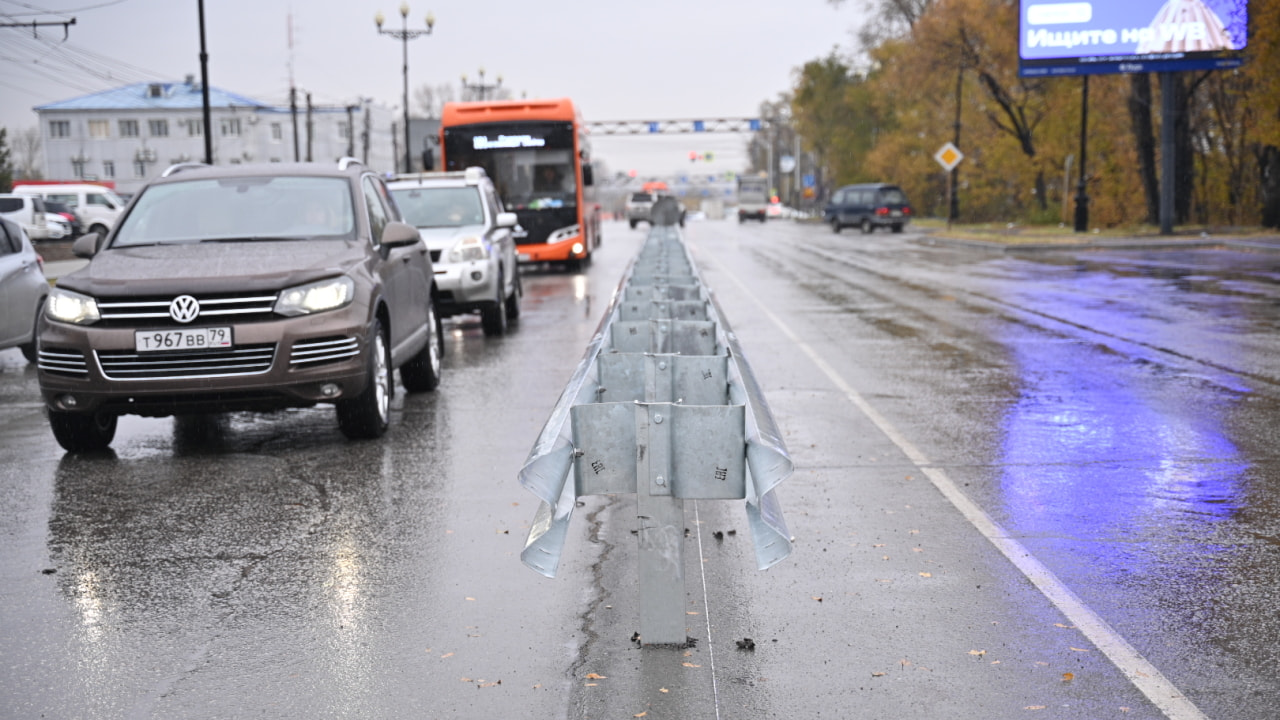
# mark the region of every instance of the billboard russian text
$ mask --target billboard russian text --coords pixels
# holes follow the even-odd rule
[[[1247,42],[1248,13],[1246,0],[1111,0],[1107,2],[1064,2],[1060,0],[1020,0],[1019,39],[1019,73],[1024,76],[1034,76],[1166,71],[1229,68],[1241,65],[1241,53]]]

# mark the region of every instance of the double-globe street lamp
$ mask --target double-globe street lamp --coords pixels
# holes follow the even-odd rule
[[[485,70],[482,66],[478,71],[479,79],[479,83],[468,83],[468,78],[466,74],[461,75],[461,79],[464,92],[470,91],[475,99],[482,101],[486,100],[488,91],[493,90],[495,91],[502,86],[502,75],[498,76],[495,83],[487,84],[484,82]]]
[[[410,138],[409,115],[409,93],[407,40],[431,34],[435,21],[434,15],[429,11],[425,19],[426,25],[426,30],[410,30],[407,26],[407,20],[410,9],[407,2],[402,2],[399,8],[402,19],[403,28],[399,30],[387,30],[382,27],[385,20],[384,14],[380,10],[375,16],[375,21],[379,34],[386,35],[402,40],[403,52],[403,70],[404,82],[403,93],[405,172],[412,172],[412,151]]]

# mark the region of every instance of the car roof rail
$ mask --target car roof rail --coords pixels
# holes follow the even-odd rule
[[[184,170],[199,168],[207,168],[212,166],[205,163],[199,162],[185,162],[172,165],[162,172],[161,177],[168,177]]]
[[[390,178],[397,181],[414,180],[422,181],[428,179],[462,179],[468,184],[479,184],[483,179],[487,178],[487,174],[483,167],[471,166],[464,170],[450,171],[427,171],[411,173],[396,173]]]
[[[345,156],[338,160],[338,168],[340,171],[344,171],[353,165],[362,166],[365,164],[355,157]]]

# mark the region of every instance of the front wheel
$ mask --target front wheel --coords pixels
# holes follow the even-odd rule
[[[98,451],[106,449],[114,438],[117,427],[117,416],[107,412],[85,413],[68,413],[49,409],[49,422],[56,440],[67,451],[77,453]]]
[[[340,430],[348,439],[370,439],[382,436],[389,426],[389,412],[390,400],[393,389],[391,374],[391,367],[384,330],[380,321],[375,321],[369,335],[369,347],[368,376],[365,388],[360,394],[352,398],[339,401],[336,406]]]
[[[869,234],[873,232],[874,226],[869,218],[864,218],[861,223],[860,227],[863,234]]]
[[[838,221],[839,220],[834,220],[831,222],[831,226],[833,233],[838,234],[840,233],[842,227]]]
[[[486,336],[497,336],[506,333],[508,322],[507,309],[504,296],[505,282],[503,275],[499,275],[497,284],[498,292],[497,298],[484,306],[481,310],[481,318],[483,331]]]
[[[523,292],[520,278],[517,276],[515,287],[510,295],[506,298],[506,308],[508,319],[513,320],[518,318],[521,310],[520,305],[520,299]]]
[[[427,343],[420,351],[400,368],[401,381],[407,391],[416,393],[436,390],[442,380],[443,328],[442,322],[435,312],[434,302],[428,308],[427,324],[429,335]]]

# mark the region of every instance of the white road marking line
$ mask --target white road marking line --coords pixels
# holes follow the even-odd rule
[[[852,403],[862,412],[903,452],[970,523],[1029,579],[1055,607],[1101,651],[1109,658],[1122,674],[1171,720],[1208,720],[1207,716],[1103,619],[1087,606],[1045,566],[962,492],[943,470],[939,469],[915,446],[853,388],[821,357],[761,301],[758,295],[722,265],[716,269],[732,281],[792,343],[804,353]]]

